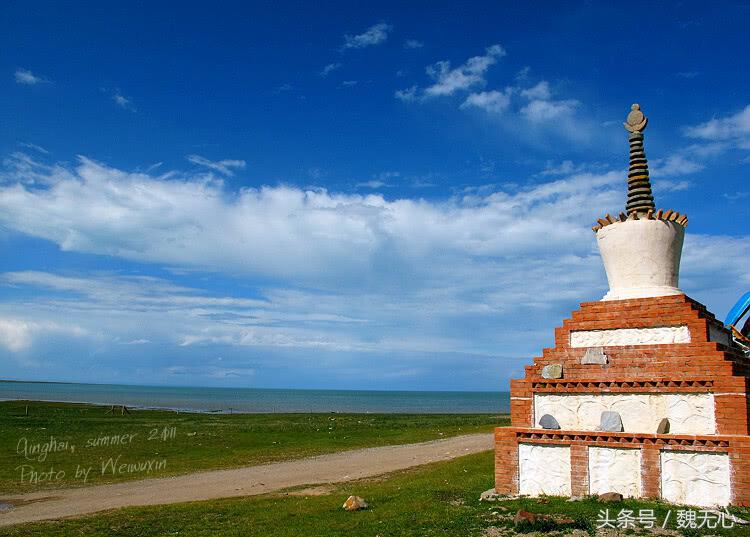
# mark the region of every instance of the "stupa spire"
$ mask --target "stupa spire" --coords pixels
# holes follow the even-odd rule
[[[592,230],[597,233],[612,224],[632,220],[658,220],[675,222],[683,227],[687,226],[687,216],[672,210],[656,210],[650,180],[647,160],[644,152],[643,133],[648,123],[648,119],[641,110],[638,103],[633,104],[624,124],[625,129],[629,131],[630,161],[628,176],[628,189],[626,211],[614,217],[607,213],[604,218],[598,219]]]
[[[650,182],[647,159],[645,155],[643,142],[644,138],[643,131],[647,127],[648,119],[642,112],[639,104],[633,104],[624,124],[625,129],[629,131],[630,161],[628,176],[628,195],[626,209],[627,214],[642,214],[655,211],[655,205]]]

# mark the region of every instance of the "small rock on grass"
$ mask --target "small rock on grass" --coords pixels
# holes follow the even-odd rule
[[[518,525],[519,524],[524,521],[528,521],[530,523],[534,523],[538,519],[538,515],[524,510],[519,510],[516,514],[513,520],[514,524]]]
[[[623,495],[619,493],[615,492],[607,492],[598,496],[599,501],[606,502],[619,502],[623,500]]]
[[[368,508],[369,504],[362,498],[358,496],[350,495],[342,506],[346,511],[355,511]]]
[[[494,502],[498,500],[499,496],[494,488],[492,488],[483,492],[480,496],[479,501]]]

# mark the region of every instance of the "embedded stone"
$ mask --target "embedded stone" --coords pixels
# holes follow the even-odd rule
[[[557,379],[562,378],[563,371],[562,364],[550,364],[543,367],[541,374],[542,378],[549,379]]]
[[[558,421],[552,415],[548,414],[544,414],[539,421],[539,425],[544,429],[553,429],[557,430],[561,428]]]
[[[602,347],[592,347],[587,349],[580,362],[584,365],[604,365],[608,364],[608,357],[605,355]]]
[[[657,430],[657,434],[668,434],[670,430],[670,423],[668,418],[663,418],[658,425]]]
[[[601,415],[600,425],[599,428],[601,431],[612,432],[623,432],[624,430],[622,421],[621,417],[619,413],[614,411],[604,411]]]

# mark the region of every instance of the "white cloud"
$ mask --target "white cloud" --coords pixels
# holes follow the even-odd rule
[[[164,263],[173,266],[196,267],[276,275],[287,274],[333,277],[345,272],[363,270],[383,246],[411,254],[439,244],[441,250],[473,251],[502,256],[514,247],[537,250],[550,246],[537,244],[529,235],[517,231],[533,229],[547,221],[547,207],[537,218],[519,219],[518,206],[533,215],[542,206],[553,202],[561,217],[555,232],[576,236],[585,232],[590,213],[580,206],[580,196],[592,197],[596,207],[604,205],[597,189],[587,192],[592,183],[619,181],[619,176],[580,175],[568,181],[550,183],[514,194],[500,192],[481,198],[463,198],[437,203],[405,199],[388,202],[378,195],[360,196],[281,186],[227,192],[221,183],[208,181],[201,175],[179,179],[121,171],[81,157],[76,167],[53,166],[37,169],[34,184],[24,183],[27,167],[11,168],[0,176],[0,222],[9,228],[57,243],[63,250],[113,255],[139,261]],[[501,237],[526,237],[520,242],[506,243]],[[584,222],[571,223],[585,214]],[[44,189],[33,186],[44,180]]]
[[[530,100],[546,100],[551,99],[552,95],[547,81],[541,81],[534,86],[530,88],[525,89],[520,92],[521,96]]]
[[[392,187],[395,185],[391,182],[397,178],[401,177],[401,173],[396,171],[386,171],[378,174],[371,180],[364,182],[360,182],[355,185],[358,188],[366,188],[377,189],[387,187]]]
[[[85,334],[84,330],[77,326],[61,324],[49,321],[38,322],[21,319],[5,317],[0,317],[0,345],[13,352],[19,352],[25,350],[31,346],[35,336],[46,333],[54,333],[72,336],[81,336]]]
[[[25,143],[21,142],[23,143],[19,143],[19,145],[26,148],[31,149],[47,156],[50,152],[46,149],[38,145],[31,143]]]
[[[560,163],[556,164],[550,161],[547,164],[545,168],[539,175],[546,176],[569,175],[576,173],[580,173],[586,169],[586,164],[575,164],[570,160],[565,160]]]
[[[418,89],[416,85],[415,85],[405,89],[395,91],[394,96],[398,99],[405,102],[411,102],[417,99],[417,91]]]
[[[470,94],[461,106],[461,108],[476,107],[491,113],[503,113],[510,105],[510,97],[508,92],[502,92],[494,90],[483,92]]]
[[[580,104],[577,100],[570,99],[568,100],[560,100],[556,101],[550,100],[533,100],[521,109],[520,112],[525,118],[534,123],[540,123],[558,119],[570,116]]]
[[[750,197],[750,191],[736,191],[738,192],[730,193],[724,193],[723,196],[727,199],[733,202],[742,199],[749,197]]]
[[[199,166],[203,166],[216,171],[226,176],[234,176],[234,169],[244,169],[246,166],[246,161],[234,159],[226,159],[218,161],[212,161],[204,157],[193,154],[186,157],[188,161]]]
[[[331,73],[341,68],[342,64],[337,62],[335,63],[330,63],[325,66],[324,67],[320,72],[320,76],[325,77],[329,75]]]
[[[29,346],[31,342],[31,335],[32,325],[26,322],[14,319],[0,319],[0,344],[12,351],[17,352]]]
[[[184,270],[217,272],[239,278],[230,295],[221,295],[154,277],[101,273],[67,274],[27,271],[3,274],[0,284],[38,292],[36,297],[0,301],[0,318],[17,320],[1,327],[4,348],[26,349],[37,333],[63,319],[94,337],[129,342],[182,345],[185,351],[203,345],[357,352],[411,353],[497,355],[499,349],[522,356],[535,350],[550,331],[518,332],[518,315],[534,316],[541,326],[551,326],[576,302],[603,296],[605,279],[590,226],[597,216],[622,210],[626,184],[621,170],[603,173],[575,172],[552,181],[505,189],[500,187],[467,190],[448,200],[398,199],[278,186],[233,190],[200,174],[176,176],[125,172],[81,157],[76,167],[38,165],[32,169],[43,179],[23,180],[25,167],[6,169],[0,183],[0,226],[54,242],[63,250],[105,255]],[[732,257],[713,255],[707,263],[702,251],[717,252],[729,244],[723,237],[699,235],[687,242],[683,272],[688,293],[731,298],[748,277],[743,270],[750,261],[750,237],[731,238]],[[252,287],[253,281],[274,281],[273,286]],[[727,276],[716,282],[718,270]],[[372,181],[388,181],[379,174]]]
[[[228,368],[213,365],[209,366],[171,366],[166,368],[168,375],[180,375],[203,376],[208,378],[221,379],[245,377],[255,376],[256,372],[254,368]]]
[[[486,81],[484,76],[488,68],[500,58],[506,55],[504,48],[497,44],[487,48],[484,55],[469,58],[464,64],[452,69],[449,61],[440,61],[426,69],[428,75],[436,81],[424,90],[425,96],[449,96],[458,91],[466,90],[478,85],[484,85]]]
[[[106,88],[102,88],[102,91],[110,93],[110,97],[115,104],[121,108],[133,112],[137,111],[135,106],[131,99],[123,95],[120,90],[114,90],[110,92]]]
[[[344,87],[353,87],[357,85],[358,83],[358,81],[354,80],[346,80],[341,82],[341,86]]]
[[[344,35],[344,48],[362,48],[379,44],[387,40],[389,32],[392,30],[392,26],[382,22],[372,26],[362,33],[355,35]]]
[[[666,177],[684,175],[696,173],[703,170],[706,166],[680,154],[673,154],[664,159],[656,159],[652,161],[651,168],[651,172],[652,176],[657,177],[661,176]]]
[[[373,179],[365,182],[356,183],[356,187],[361,188],[365,188],[378,189],[384,187],[390,187],[394,185],[392,185],[380,180]]]
[[[34,85],[42,83],[48,83],[49,81],[42,77],[33,74],[30,70],[20,68],[15,71],[14,76],[16,83],[24,85]]]
[[[424,42],[418,40],[412,39],[410,39],[404,42],[404,48],[409,49],[416,49],[423,48],[424,46]]]
[[[513,130],[514,134],[538,144],[546,138],[567,138],[583,144],[591,139],[596,128],[590,118],[583,114],[578,114],[573,123],[573,113],[582,105],[577,99],[554,99],[549,82],[543,80],[530,87],[522,87],[528,79],[530,69],[524,68],[516,77],[515,83],[500,90],[472,91],[458,106],[462,109],[479,108],[493,116],[501,128]],[[416,85],[395,92],[394,97],[405,102],[419,102],[439,96],[451,96],[464,91],[471,91],[474,87],[487,85],[485,75],[490,66],[507,53],[499,44],[487,48],[485,55],[471,58],[458,68],[451,68],[450,62],[442,61],[426,68],[428,75],[436,81],[422,90]],[[511,125],[509,118],[515,120]]]
[[[128,345],[142,345],[146,344],[151,343],[151,341],[147,339],[143,338],[138,338],[140,339],[136,339],[125,342],[123,342],[123,344]]]
[[[714,118],[704,123],[686,128],[684,133],[689,137],[718,142],[725,141],[730,142],[744,149],[750,149],[750,104],[742,110],[732,115],[722,118]]]
[[[654,190],[657,194],[660,192],[675,192],[687,190],[689,189],[691,185],[689,181],[681,180],[655,179],[657,180],[652,180],[653,184]]]

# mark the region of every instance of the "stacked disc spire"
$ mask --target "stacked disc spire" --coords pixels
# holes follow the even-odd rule
[[[648,122],[648,118],[641,112],[639,104],[633,104],[624,124],[625,129],[629,131],[630,158],[626,212],[622,212],[614,217],[608,214],[603,218],[598,219],[592,230],[597,233],[609,225],[630,220],[658,220],[666,222],[673,222],[687,228],[688,216],[672,210],[656,210],[650,180],[647,160],[644,150],[644,137],[643,132]]]
[[[626,212],[630,214],[646,213],[655,211],[655,205],[650,182],[647,159],[645,155],[643,142],[644,138],[643,132],[649,120],[641,113],[639,104],[633,104],[624,126],[630,133],[629,139],[630,149],[630,163],[628,177],[628,194]]]

